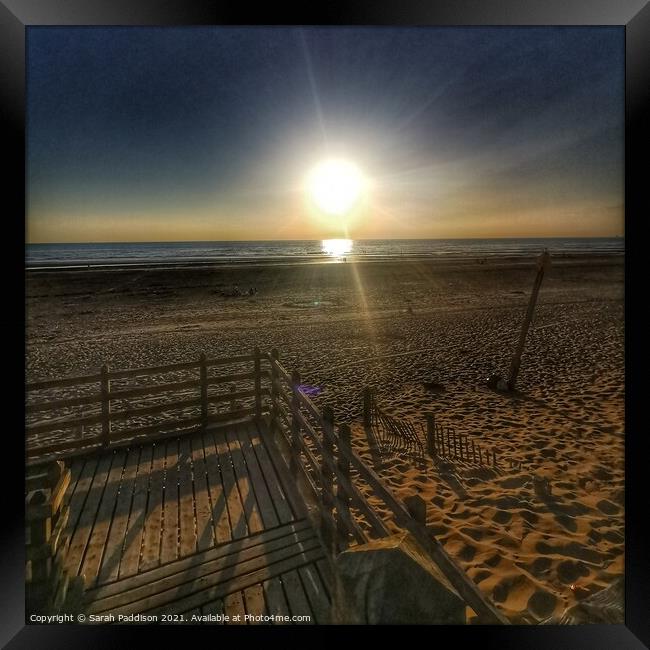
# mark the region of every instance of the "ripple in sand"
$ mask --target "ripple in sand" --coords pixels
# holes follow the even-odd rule
[[[589,575],[590,571],[582,562],[576,561],[566,560],[558,564],[556,571],[560,581],[566,584],[575,582],[579,577],[583,577]]]
[[[620,507],[610,501],[605,499],[603,499],[597,503],[597,508],[602,512],[611,515],[616,514],[620,511]]]

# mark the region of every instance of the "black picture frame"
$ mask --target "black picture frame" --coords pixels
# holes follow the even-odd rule
[[[0,101],[3,154],[6,158],[2,213],[6,209],[4,223],[16,231],[1,256],[5,280],[6,309],[0,322],[5,336],[5,376],[11,378],[3,391],[5,411],[15,413],[16,427],[5,421],[1,523],[0,574],[0,645],[9,648],[100,648],[139,643],[194,643],[195,635],[205,636],[207,644],[230,643],[245,636],[247,641],[268,642],[275,630],[216,630],[210,627],[124,628],[25,625],[24,598],[24,498],[20,488],[24,454],[24,439],[19,433],[24,423],[24,349],[15,343],[24,338],[25,285],[17,278],[24,267],[25,156],[25,31],[31,25],[154,25],[167,26],[239,24],[289,25],[293,24],[404,25],[618,25],[626,31],[626,157],[625,176],[626,270],[625,332],[626,338],[626,625],[552,626],[489,628],[471,626],[446,630],[452,643],[479,642],[481,647],[518,648],[642,648],[650,645],[650,600],[649,541],[643,524],[647,514],[643,469],[645,434],[642,406],[645,350],[644,327],[632,309],[635,301],[644,294],[643,239],[635,234],[642,227],[645,171],[642,154],[649,141],[646,114],[650,85],[650,7],[647,0],[465,0],[439,2],[395,0],[365,0],[352,3],[323,2],[302,11],[288,10],[274,2],[253,13],[240,3],[197,0],[0,0]],[[317,634],[325,643],[336,630],[318,628]],[[290,629],[292,644],[305,642],[298,629]],[[17,478],[9,479],[5,469],[18,467]],[[431,631],[431,641],[441,640],[442,630]]]

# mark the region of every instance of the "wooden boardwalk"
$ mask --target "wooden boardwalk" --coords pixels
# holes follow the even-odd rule
[[[274,447],[265,443],[257,424],[251,422],[223,429],[141,444],[74,459],[71,464],[71,480],[65,498],[71,508],[66,531],[71,540],[65,566],[71,575],[84,575],[89,613],[151,613],[198,614],[242,614],[265,615],[310,616],[312,623],[327,622],[329,614],[329,572],[324,550],[306,516],[305,506],[286,479]]]

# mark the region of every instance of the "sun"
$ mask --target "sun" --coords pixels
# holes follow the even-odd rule
[[[310,198],[321,211],[327,214],[341,216],[349,212],[362,197],[366,184],[363,174],[355,164],[342,160],[326,160],[313,168],[308,177],[307,187]]]

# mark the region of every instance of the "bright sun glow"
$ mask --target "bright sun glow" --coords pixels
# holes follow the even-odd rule
[[[353,241],[349,239],[330,239],[322,241],[322,249],[324,253],[334,257],[341,257],[351,252],[353,247]]]
[[[309,175],[308,184],[309,195],[318,208],[327,214],[334,215],[343,215],[349,211],[360,198],[364,190],[365,182],[363,175],[357,166],[349,162],[340,160],[328,160],[317,165]]]

